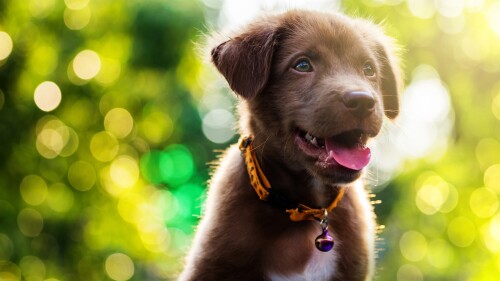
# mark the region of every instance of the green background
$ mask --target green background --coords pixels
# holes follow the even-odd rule
[[[232,125],[234,117],[228,111],[235,100],[223,82],[198,54],[206,33],[215,28],[221,1],[31,0],[2,0],[0,8],[0,280],[170,280],[179,272],[200,214],[210,170],[208,163],[216,159],[219,151],[238,138],[226,129],[218,127],[221,123]],[[401,53],[407,85],[417,85],[422,76],[436,80],[452,106],[439,123],[428,120],[444,137],[433,139],[406,131],[404,119],[396,122],[396,134],[401,133],[414,142],[434,140],[440,144],[413,157],[411,151],[401,157],[397,166],[387,170],[373,166],[374,171],[387,171],[395,177],[373,188],[382,204],[375,205],[379,223],[385,226],[380,233],[377,279],[405,281],[434,280],[498,280],[500,273],[500,4],[494,1],[452,0],[423,1],[409,0],[340,1],[340,8],[348,14],[368,17],[382,24],[404,49]],[[423,94],[425,103],[411,107],[425,118],[426,106],[435,102],[431,92]]]

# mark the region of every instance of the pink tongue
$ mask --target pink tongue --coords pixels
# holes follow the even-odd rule
[[[361,170],[369,163],[371,155],[371,150],[367,147],[358,147],[348,148],[341,145],[337,144],[330,139],[325,140],[326,149],[328,154],[328,158],[332,157],[340,165],[353,170]]]

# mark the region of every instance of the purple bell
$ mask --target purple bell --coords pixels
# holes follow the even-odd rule
[[[327,252],[331,250],[333,248],[334,244],[333,238],[329,235],[328,230],[328,228],[323,228],[322,234],[319,235],[315,240],[315,245],[317,249],[323,252]]]

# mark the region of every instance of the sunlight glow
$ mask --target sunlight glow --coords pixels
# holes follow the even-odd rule
[[[232,28],[241,26],[256,17],[266,12],[272,12],[270,11],[278,12],[296,8],[311,10],[319,10],[323,11],[327,10],[334,11],[340,9],[340,0],[296,0],[292,1],[288,0],[259,0],[251,1],[229,0],[224,0],[219,17],[219,26],[224,28],[231,26]]]
[[[446,17],[451,18],[457,17],[461,15],[463,12],[465,4],[464,0],[437,0],[433,2],[435,2],[436,8],[440,14]]]
[[[402,114],[399,120],[401,127],[405,130],[403,135],[400,136],[399,145],[410,156],[417,158],[421,157],[432,151],[436,153],[435,149],[440,145],[445,145],[447,138],[451,131],[452,121],[450,117],[451,105],[448,91],[442,83],[435,69],[427,65],[421,65],[415,69],[412,81],[403,95],[402,107],[401,110]],[[445,152],[440,148],[441,153]]]
[[[486,13],[486,18],[490,27],[499,38],[500,36],[500,3],[498,2],[492,2]]]
[[[375,185],[383,186],[395,172],[401,169],[403,161],[409,158],[418,158],[425,157],[429,160],[438,160],[447,150],[449,137],[452,131],[454,120],[454,113],[451,106],[450,95],[447,88],[441,80],[437,71],[431,65],[419,65],[413,71],[411,81],[401,96],[400,114],[394,122],[385,122],[382,132],[370,145],[372,149],[372,162],[370,166],[370,173],[368,179]]]

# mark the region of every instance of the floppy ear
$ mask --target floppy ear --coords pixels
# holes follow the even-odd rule
[[[381,65],[381,88],[385,115],[389,118],[393,119],[399,114],[399,93],[401,89],[403,80],[397,57],[396,56],[393,49],[385,42],[379,44],[378,52]]]
[[[218,45],[211,50],[212,61],[219,71],[227,80],[232,90],[246,99],[250,99],[254,97],[263,90],[268,81],[271,69],[271,63],[276,43],[276,28],[268,24],[251,25],[245,32],[229,40]]]

